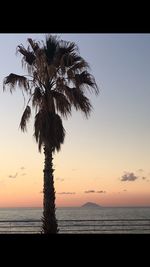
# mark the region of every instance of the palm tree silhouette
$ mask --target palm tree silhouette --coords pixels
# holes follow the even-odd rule
[[[17,51],[22,54],[22,61],[23,65],[27,71],[28,75],[19,75],[12,73],[5,77],[3,84],[3,90],[8,85],[11,93],[18,85],[29,97],[29,98],[21,119],[20,126],[22,131],[27,130],[26,126],[31,114],[31,110],[30,101],[35,111],[34,132],[34,136],[38,144],[38,148],[41,153],[42,146],[44,150],[45,158],[44,168],[43,205],[42,229],[45,234],[58,233],[58,225],[55,212],[55,198],[54,179],[53,174],[54,170],[52,161],[54,152],[60,150],[61,146],[64,142],[65,134],[65,130],[63,126],[61,117],[67,117],[71,114],[71,110],[74,105],[76,110],[80,110],[88,117],[92,108],[90,101],[85,95],[86,89],[93,90],[97,95],[99,91],[94,78],[88,71],[89,67],[88,63],[80,56],[77,45],[75,43],[61,40],[57,36],[51,35],[46,35],[46,41],[37,42],[29,38],[27,50],[22,44],[17,47]]]

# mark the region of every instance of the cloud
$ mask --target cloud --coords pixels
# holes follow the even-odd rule
[[[78,169],[74,168],[73,167],[72,171],[76,171]]]
[[[23,166],[19,168],[22,170],[24,170],[26,168]]]
[[[10,175],[7,177],[12,178],[16,178],[18,174],[17,172],[15,175]]]
[[[24,174],[20,174],[23,176],[28,175],[26,173],[22,173]]]
[[[92,190],[86,190],[88,191],[84,191],[84,193],[106,193],[106,191],[102,190],[98,191]]]
[[[147,175],[150,175],[150,173],[145,176],[145,171],[141,168],[140,167],[137,171],[133,172],[124,172],[124,175],[120,176],[122,177],[118,179],[122,181],[134,181],[138,179],[138,180],[142,180],[143,182],[148,180]]]
[[[140,179],[144,181],[147,181],[147,177],[145,176],[144,175],[144,170],[143,169],[139,169],[136,171],[140,173],[137,175],[133,172],[124,172],[124,175],[121,176],[121,178],[118,178],[122,181],[134,181],[138,179]]]
[[[127,190],[125,189],[122,191],[127,192]]]
[[[88,191],[84,191],[84,193],[95,193],[95,190],[86,190]]]
[[[59,194],[77,194],[74,192],[58,192],[60,193],[56,193]]]
[[[96,193],[106,193],[106,191],[100,190],[101,191],[96,191]]]
[[[139,177],[134,174],[133,172],[129,173],[131,172],[127,172],[123,175],[122,176],[120,179],[122,181],[134,181],[138,179]]]

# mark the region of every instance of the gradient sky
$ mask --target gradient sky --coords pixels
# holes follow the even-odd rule
[[[73,112],[72,117],[63,121],[66,132],[66,138],[60,152],[54,155],[56,199],[56,206],[79,206],[88,201],[92,201],[104,206],[150,206],[150,89],[150,34],[58,34],[62,39],[75,42],[79,47],[80,53],[89,63],[93,74],[100,90],[98,97],[88,94],[94,109],[88,121],[80,112]],[[3,93],[2,85],[4,77],[11,73],[26,74],[21,65],[21,56],[16,54],[16,46],[22,43],[26,46],[28,37],[38,40],[46,39],[44,34],[0,34],[0,127],[0,207],[21,207],[42,206],[43,168],[44,156],[38,152],[38,148],[33,136],[33,124],[34,112],[26,133],[22,133],[19,128],[20,119],[24,108],[23,96],[19,89],[11,95],[9,91]]]

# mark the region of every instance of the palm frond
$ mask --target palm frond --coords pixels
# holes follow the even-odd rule
[[[69,100],[69,101],[72,105],[74,102],[75,101],[73,92],[74,88],[69,87],[68,85],[64,85],[63,90],[64,88],[64,92],[66,96]]]
[[[53,114],[53,125],[52,125],[54,128],[54,132],[52,136],[54,136],[54,142],[55,146],[54,148],[58,151],[60,150],[61,146],[61,144],[65,143],[64,142],[65,134],[65,130],[63,126],[62,121],[59,115],[57,114]]]
[[[29,119],[31,115],[31,110],[30,106],[27,105],[24,111],[21,119],[20,126],[22,131],[26,131],[27,130],[26,125],[29,120]]]
[[[49,77],[56,77],[57,71],[57,69],[55,65],[51,64],[52,65],[48,65],[47,68],[48,73]]]
[[[92,106],[88,98],[80,91],[75,88],[74,90],[73,88],[73,95],[74,99],[73,103],[77,111],[79,108],[86,116],[87,117],[89,116],[92,109]]]
[[[5,86],[8,85],[9,85],[10,89],[10,92],[12,92],[12,91],[15,87],[16,86],[18,85],[19,87],[23,87],[27,92],[29,88],[29,82],[27,78],[23,76],[12,73],[6,77],[5,78],[3,84],[3,90],[5,90]]]
[[[64,65],[67,67],[68,67],[72,66],[78,62],[79,62],[83,60],[81,56],[80,56],[76,53],[70,53],[72,54],[67,54],[64,61]]]
[[[55,63],[56,66],[61,68],[62,72],[62,74],[65,74],[65,70],[66,72],[70,66],[71,67],[75,64],[80,61],[82,61],[82,57],[81,57],[76,53],[72,53],[66,52],[64,53],[56,54]]]
[[[75,74],[81,74],[79,73],[83,70],[87,70],[85,69],[89,68],[89,64],[83,59],[80,61],[79,61],[76,63],[71,67],[67,70],[67,73],[69,80],[73,80],[75,76]]]
[[[89,86],[86,88],[90,89],[92,88],[97,95],[99,92],[97,85],[93,76],[86,71],[83,71],[83,72],[79,74],[75,74],[74,81],[76,87]]]
[[[67,116],[71,114],[71,105],[69,101],[67,99],[65,95],[59,92],[55,91],[51,91],[52,96],[55,100],[56,109],[59,113],[60,112],[61,115],[67,118]]]
[[[60,92],[63,92],[65,88],[66,84],[65,78],[64,77],[60,77],[60,75],[56,80],[56,90]]]
[[[24,57],[23,56],[24,61],[30,65],[32,65],[36,58],[33,52],[29,51],[30,50],[25,49],[23,45],[19,45],[18,48],[18,52],[20,52]]]
[[[34,41],[30,38],[27,39],[34,52],[38,51],[36,50],[39,49],[39,47],[38,43]]]
[[[53,60],[57,49],[58,43],[58,38],[57,36],[47,35],[46,38],[46,42],[44,48],[45,53],[47,62],[49,66],[51,64]]]
[[[32,72],[33,74],[36,73],[36,77],[34,76],[35,77],[37,81],[41,81],[44,84],[48,78],[48,66],[46,56],[43,48],[39,48],[36,53],[36,59],[33,65],[32,65],[33,67]]]
[[[57,53],[61,56],[65,54],[70,54],[76,52],[74,53],[78,52],[78,46],[73,42],[66,41],[62,40],[60,40],[58,49]]]
[[[55,57],[54,63],[57,67],[61,66],[61,69],[63,66],[68,67],[66,66],[71,66],[75,60],[75,55],[77,56],[76,52],[78,51],[78,48],[76,44],[72,42],[69,42],[61,40],[62,41],[59,41],[56,52]]]
[[[81,110],[86,116],[87,117],[89,116],[92,109],[92,106],[88,98],[84,95],[82,91],[77,88],[71,88],[67,86],[65,86],[65,93],[68,98],[70,102],[76,109],[77,110]]]
[[[48,112],[44,110],[40,110],[36,116],[35,115],[34,132],[34,136],[38,145],[40,153],[42,145],[47,145],[45,146],[52,147],[55,151],[55,148],[58,152],[60,150],[61,144],[63,144],[65,136],[65,131],[63,127],[61,118],[56,114]]]
[[[79,62],[78,60],[77,64],[76,62],[72,68],[71,66],[71,70],[79,72],[80,71],[84,69],[84,70],[88,68],[89,68],[89,64],[83,59],[81,58]]]
[[[43,96],[40,88],[38,87],[37,86],[34,90],[34,91],[32,99],[32,103],[33,107],[34,107],[41,104],[42,96]]]
[[[54,99],[51,93],[51,91],[47,91],[46,94],[45,92],[42,98],[42,110],[43,108],[46,112],[55,113],[55,106]]]

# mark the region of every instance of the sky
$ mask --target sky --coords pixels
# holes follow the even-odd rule
[[[150,34],[65,34],[57,33],[61,39],[74,42],[78,45],[81,56],[89,63],[91,72],[94,76],[100,92],[98,96],[87,93],[93,106],[93,110],[88,120],[80,112],[73,111],[72,116],[62,120],[66,131],[66,138],[60,152],[54,155],[54,171],[56,195],[56,207],[71,206],[80,206],[86,202],[94,202],[103,206],[150,206],[150,95]],[[16,55],[16,49],[19,44],[27,45],[27,38],[32,38],[36,40],[45,40],[45,34],[25,34],[0,34],[0,130],[0,207],[43,207],[43,178],[44,154],[38,152],[38,147],[33,137],[34,112],[28,126],[28,131],[24,133],[19,129],[20,118],[24,109],[24,102],[21,90],[17,89],[12,95],[9,90],[3,91],[3,79],[12,72],[21,75],[27,74],[22,67],[20,55]]]

